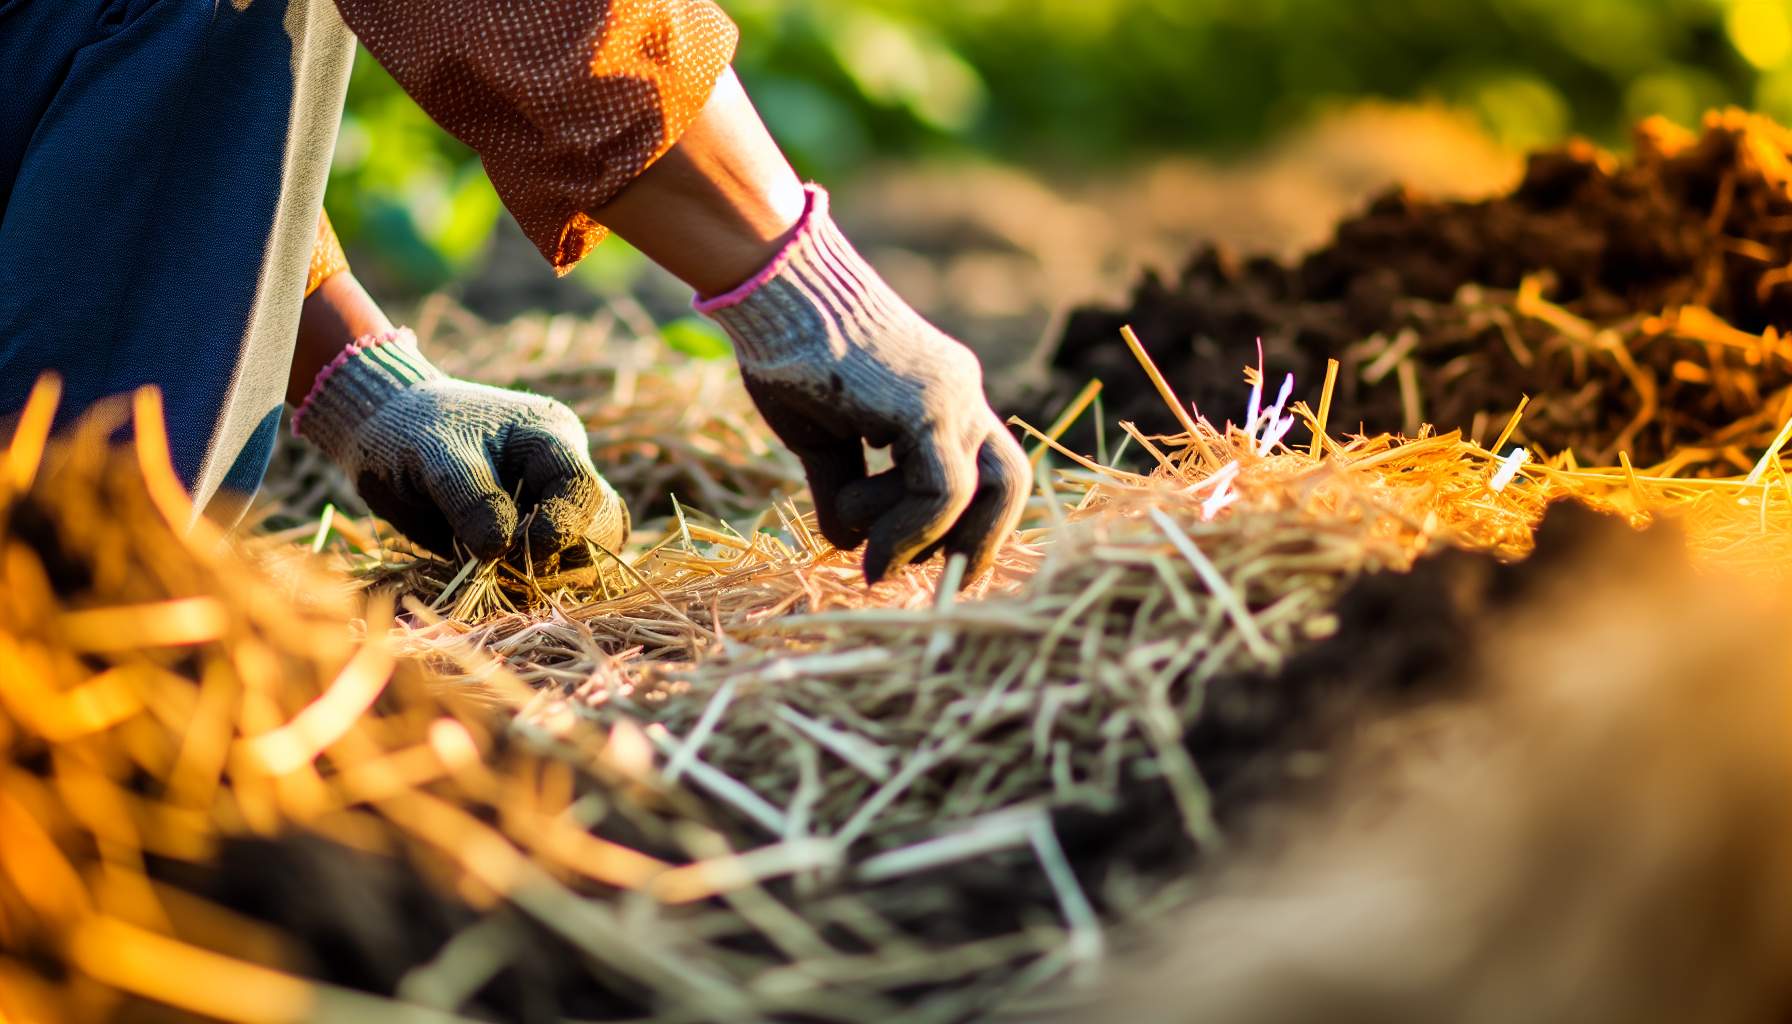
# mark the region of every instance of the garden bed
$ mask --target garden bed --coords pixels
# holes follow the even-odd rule
[[[1777,576],[1792,558],[1792,492],[1773,444],[1786,417],[1774,277],[1735,251],[1792,262],[1781,235],[1753,231],[1786,204],[1776,128],[1728,117],[1697,142],[1654,130],[1632,166],[1587,151],[1540,158],[1516,195],[1477,206],[1386,200],[1300,268],[1202,258],[1179,290],[1148,285],[1135,310],[1144,345],[1122,341],[1119,313],[1077,317],[1059,361],[1067,386],[1102,377],[1109,433],[1132,453],[1107,464],[1025,428],[1051,468],[993,571],[959,594],[953,566],[913,568],[868,591],[791,496],[798,480],[742,404],[664,400],[733,385],[717,364],[694,365],[599,326],[485,328],[444,315],[421,331],[449,362],[579,399],[605,463],[637,503],[688,487],[708,516],[668,501],[643,541],[594,577],[539,579],[510,564],[445,564],[409,548],[376,521],[315,511],[341,484],[295,449],[259,541],[181,532],[191,513],[169,468],[153,394],[90,419],[85,440],[43,443],[54,395],[45,389],[0,462],[0,828],[0,1008],[29,1019],[428,1020],[957,1020],[1073,1002],[1134,934],[1197,896],[1206,870],[1298,838],[1302,809],[1338,799],[1339,765],[1371,723],[1424,706],[1477,699],[1476,668],[1501,653],[1506,621],[1584,573],[1586,552],[1687,551],[1707,570]],[[138,431],[134,457],[98,444],[128,414]],[[1667,517],[1679,525],[1642,541],[1629,528]]]

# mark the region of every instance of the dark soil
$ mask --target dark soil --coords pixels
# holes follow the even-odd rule
[[[1705,307],[1744,333],[1792,330],[1792,203],[1786,168],[1792,135],[1760,118],[1733,113],[1711,118],[1701,138],[1654,121],[1639,128],[1635,157],[1624,164],[1582,142],[1532,156],[1523,182],[1510,194],[1476,202],[1441,202],[1394,190],[1339,227],[1332,244],[1291,265],[1268,259],[1241,260],[1214,248],[1197,254],[1176,282],[1148,275],[1127,309],[1084,309],[1072,315],[1052,359],[1053,385],[1020,410],[1033,423],[1049,422],[1092,376],[1104,380],[1107,417],[1132,420],[1149,432],[1177,432],[1174,421],[1118,337],[1121,325],[1133,324],[1173,386],[1215,424],[1242,417],[1241,368],[1255,363],[1259,337],[1273,378],[1290,371],[1315,406],[1329,357],[1343,364],[1329,423],[1335,432],[1417,430],[1392,364],[1373,368],[1376,357],[1410,333],[1418,418],[1445,431],[1459,427],[1490,443],[1525,394],[1533,400],[1517,440],[1552,452],[1573,449],[1583,462],[1613,463],[1621,446],[1640,464],[1655,463],[1682,446],[1700,443],[1762,408],[1763,400],[1792,383],[1792,361],[1776,354],[1752,361],[1740,350],[1719,352],[1649,319],[1688,306]],[[1597,329],[1612,328],[1659,390],[1662,413],[1626,437],[1644,403],[1636,383],[1592,342],[1516,308],[1515,292],[1533,276],[1547,299]],[[1085,451],[1094,445],[1088,420],[1070,439]]]
[[[570,1016],[594,1020],[624,1020],[650,1012],[655,1001],[619,976],[597,985],[592,974],[601,972],[573,945],[514,910],[481,911],[455,896],[425,865],[404,857],[373,855],[306,834],[292,834],[274,838],[231,838],[221,843],[216,860],[201,866],[159,860],[152,865],[158,877],[272,928],[288,940],[290,951],[304,958],[291,966],[307,976],[352,989],[390,997],[408,974],[434,960],[452,938],[485,921],[501,924],[506,935],[494,930],[488,942],[514,941],[517,953],[461,1006],[460,1013],[480,1020],[548,1024]]]
[[[1336,605],[1337,633],[1292,657],[1276,673],[1246,673],[1218,678],[1208,685],[1202,712],[1184,742],[1211,795],[1214,816],[1227,840],[1276,830],[1287,813],[1326,798],[1350,739],[1366,726],[1402,710],[1475,696],[1474,682],[1503,616],[1581,578],[1598,566],[1631,565],[1681,549],[1679,531],[1662,525],[1643,533],[1578,505],[1558,504],[1539,529],[1535,554],[1522,563],[1504,564],[1487,555],[1453,549],[1421,560],[1412,572],[1367,575],[1350,586]],[[1115,814],[1071,813],[1060,814],[1059,831],[1068,856],[1091,894],[1102,895],[1105,881],[1116,868],[1159,875],[1187,868],[1202,858],[1186,835],[1167,787],[1143,783]]]

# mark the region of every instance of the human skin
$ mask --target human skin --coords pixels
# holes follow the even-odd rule
[[[677,144],[593,217],[705,297],[726,293],[753,277],[777,255],[804,214],[806,200],[803,184],[766,128],[732,69],[722,75],[705,107]]]
[[[356,339],[392,331],[395,326],[351,272],[342,271],[325,280],[303,305],[292,367],[286,391],[286,401],[296,409],[303,403],[319,372]]]

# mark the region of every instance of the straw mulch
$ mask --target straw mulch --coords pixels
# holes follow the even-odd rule
[[[1520,558],[1549,500],[1580,493],[1628,514],[1679,513],[1708,561],[1766,564],[1792,525],[1792,493],[1775,459],[1751,482],[1675,482],[1546,465],[1502,473],[1502,459],[1458,436],[1328,438],[1319,412],[1270,402],[1259,386],[1246,427],[1221,429],[1182,413],[1178,437],[1132,437],[1157,468],[1139,476],[1061,452],[995,571],[958,594],[956,566],[913,568],[869,592],[788,501],[725,522],[675,510],[663,540],[595,579],[537,580],[509,565],[442,565],[408,551],[375,524],[338,517],[309,529],[319,546],[378,582],[357,610],[339,577],[259,543],[256,565],[206,527],[182,537],[190,512],[168,468],[154,395],[137,396],[135,461],[102,458],[103,417],[83,443],[43,447],[47,393],[6,452],[0,495],[0,759],[7,840],[0,859],[0,1009],[30,1019],[94,1019],[159,1006],[231,1020],[461,1019],[952,1020],[1059,996],[1098,965],[1115,925],[1145,920],[1175,900],[1189,865],[1225,846],[1224,818],[1184,737],[1205,714],[1204,687],[1223,674],[1274,670],[1294,651],[1336,630],[1336,598],[1361,573],[1404,569],[1440,545]],[[1067,821],[1090,822],[1143,795],[1157,801],[1178,842],[1066,848]]]
[[[732,360],[693,359],[670,351],[645,313],[621,298],[592,317],[523,318],[499,327],[481,321],[444,296],[429,299],[417,315],[414,327],[425,350],[445,372],[496,386],[520,388],[562,400],[579,412],[588,430],[593,458],[641,524],[673,513],[672,496],[713,516],[755,515],[777,498],[797,494],[806,486],[799,462],[767,433],[740,383]],[[325,507],[365,512],[348,481],[321,453],[284,432],[257,504],[257,519],[280,528],[315,520]]]
[[[372,638],[355,636],[353,591],[310,565],[283,564],[278,585],[203,523],[188,533],[191,508],[169,462],[155,393],[94,412],[70,441],[44,446],[56,389],[41,386],[0,466],[0,734],[0,829],[0,1015],[26,1021],[165,1019],[167,1009],[229,1020],[389,1020],[399,1004],[353,990],[394,991],[410,1006],[468,1002],[463,960],[415,971],[461,927],[515,916],[584,972],[607,960],[666,984],[677,971],[624,935],[615,907],[579,898],[657,886],[644,900],[687,902],[711,893],[732,863],[690,865],[683,844],[705,841],[699,815],[629,780],[642,766],[618,761],[590,731],[552,744],[520,746],[491,706],[495,691],[471,694],[438,685],[426,665],[397,657],[382,635],[392,616],[390,599],[375,598],[361,611]],[[129,414],[139,439],[134,460],[113,455],[104,440]],[[542,955],[510,982],[556,979],[551,957]],[[611,1008],[628,1012],[642,1005],[619,995]],[[421,928],[406,948],[404,927]],[[424,1012],[404,1019],[450,1020]]]

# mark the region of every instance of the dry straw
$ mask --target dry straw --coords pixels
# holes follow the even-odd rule
[[[536,997],[562,1012],[659,1021],[955,1019],[1057,992],[1100,959],[1108,930],[1163,908],[1180,879],[1160,862],[1111,851],[1092,864],[1064,846],[1056,823],[1070,810],[1098,814],[1146,788],[1195,851],[1226,842],[1184,732],[1202,714],[1204,686],[1223,673],[1276,666],[1293,649],[1334,629],[1334,599],[1357,573],[1401,569],[1442,543],[1519,558],[1548,500],[1581,492],[1634,514],[1679,511],[1709,558],[1756,563],[1785,536],[1791,491],[1776,458],[1752,481],[1680,481],[1543,462],[1501,474],[1507,459],[1454,436],[1326,438],[1326,411],[1257,400],[1244,427],[1214,428],[1145,365],[1186,425],[1178,437],[1128,436],[1156,465],[1141,475],[1067,453],[1042,471],[1027,522],[988,575],[958,593],[959,564],[908,570],[870,591],[788,502],[728,523],[676,510],[661,542],[594,577],[543,580],[513,565],[440,565],[405,550],[375,524],[343,516],[290,533],[291,548],[319,547],[377,573],[356,640],[350,594],[301,557],[254,567],[209,528],[181,533],[190,511],[168,465],[153,393],[136,398],[137,459],[124,464],[101,454],[122,409],[94,413],[85,440],[45,447],[53,390],[41,388],[5,455],[0,490],[0,829],[0,1012],[28,1019],[95,1019],[141,1000],[227,1020],[444,1020],[525,1012],[491,980],[554,971]],[[302,833],[364,870],[366,893],[380,894],[378,861],[396,860],[445,911],[415,922],[457,920],[377,998],[331,982],[277,908],[297,901],[348,929],[370,909],[308,893],[265,893],[260,924],[221,904],[224,863],[237,843],[295,844]],[[1290,418],[1312,427],[1312,441],[1287,437]]]
[[[586,423],[594,460],[639,518],[643,510],[663,508],[672,493],[713,515],[733,517],[758,513],[777,497],[798,493],[805,486],[799,462],[764,430],[730,360],[689,359],[673,352],[660,340],[651,319],[630,300],[618,299],[593,317],[524,318],[500,327],[486,325],[443,296],[428,299],[416,318],[416,332],[427,353],[448,373],[496,385],[523,388],[570,403]],[[358,510],[361,506],[347,480],[314,448],[284,437],[258,503],[260,515],[282,523],[315,518],[327,505]]]

